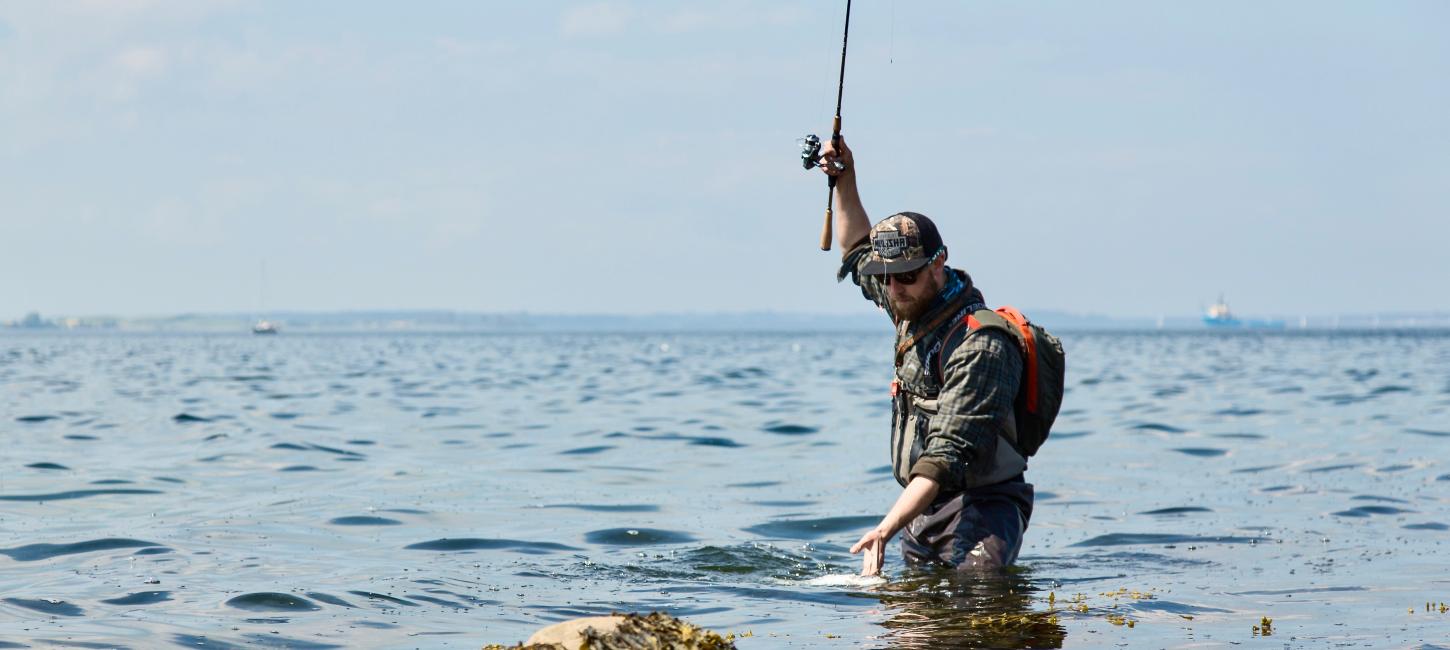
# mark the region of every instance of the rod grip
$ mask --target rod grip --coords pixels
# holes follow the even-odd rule
[[[831,175],[828,179],[828,192],[827,203],[824,222],[820,242],[820,248],[823,252],[831,250],[832,237],[833,213],[834,189],[837,183],[837,177]]]
[[[832,208],[828,206],[825,213],[825,218],[820,241],[820,249],[823,251],[830,251],[832,243],[832,227],[833,215]]]

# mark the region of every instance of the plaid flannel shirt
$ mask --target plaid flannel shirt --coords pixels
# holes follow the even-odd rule
[[[1016,440],[1014,403],[1023,369],[1022,355],[1009,335],[993,328],[971,331],[941,364],[940,384],[931,376],[937,349],[909,350],[895,372],[904,392],[917,395],[936,389],[937,412],[927,421],[924,439],[911,429],[898,401],[892,436],[892,462],[897,481],[904,485],[915,476],[928,476],[950,490],[966,489],[1012,479],[1025,469],[1025,461],[1010,444],[1000,445],[1001,439]],[[850,277],[866,298],[891,314],[882,277],[860,273],[871,249],[865,240],[846,253],[837,281]],[[958,291],[972,291],[977,302],[982,300],[966,273],[949,269],[950,280],[942,293],[946,296]],[[897,323],[898,342],[913,331],[910,323]],[[950,319],[939,327],[946,330],[958,324]],[[934,308],[943,308],[947,300],[940,296]]]

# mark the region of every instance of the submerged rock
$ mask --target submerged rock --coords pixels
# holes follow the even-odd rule
[[[661,612],[655,612],[647,615],[627,614],[574,619],[543,628],[530,637],[525,643],[514,646],[486,645],[483,650],[735,650],[733,634],[723,636]]]

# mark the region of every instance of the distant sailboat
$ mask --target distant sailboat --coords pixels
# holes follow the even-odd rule
[[[278,323],[273,321],[268,320],[264,317],[259,317],[252,326],[252,333],[255,335],[275,335],[280,333],[280,327]],[[266,280],[265,263],[265,259],[260,263],[259,274],[258,312],[262,314],[265,303],[265,284]]]

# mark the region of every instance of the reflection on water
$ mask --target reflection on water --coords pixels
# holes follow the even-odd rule
[[[249,336],[0,334],[0,646],[96,645],[149,648],[153,639],[190,647],[474,647],[521,640],[542,625],[577,616],[659,610],[741,637],[740,648],[1229,646],[1253,641],[1261,619],[1271,617],[1274,637],[1334,645],[1405,647],[1441,639],[1450,614],[1423,605],[1450,601],[1450,583],[1441,578],[1450,522],[1450,334],[1066,334],[1071,365],[1060,422],[1027,473],[1039,495],[1018,566],[1003,578],[907,569],[893,543],[882,583],[850,576],[861,561],[846,550],[888,508],[899,490],[886,467],[891,334],[876,334]]]
[[[890,632],[882,637],[893,648],[928,649],[965,648],[1062,648],[1067,631],[1060,622],[1062,614],[1052,606],[1044,610],[1037,602],[1039,588],[1029,579],[1030,571],[1018,570],[1006,574],[962,572],[940,569],[921,570],[909,569],[901,578],[876,590],[886,619],[880,624]]]

